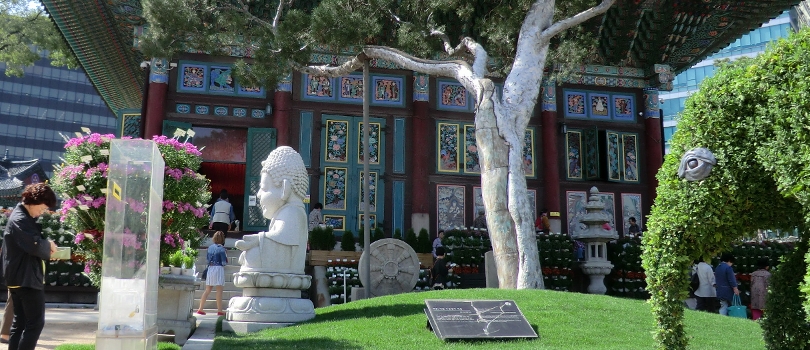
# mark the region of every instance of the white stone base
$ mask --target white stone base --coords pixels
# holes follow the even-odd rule
[[[294,323],[306,321],[315,317],[314,306],[311,300],[307,299],[293,298],[263,297],[258,296],[248,297],[243,296],[239,297],[231,297],[226,316],[226,320],[231,321],[275,323]]]
[[[257,332],[264,329],[273,328],[281,328],[296,324],[294,323],[278,323],[256,322],[250,322],[228,321],[224,320],[222,323],[222,330],[225,332],[232,332],[238,334],[245,334],[250,333]]]

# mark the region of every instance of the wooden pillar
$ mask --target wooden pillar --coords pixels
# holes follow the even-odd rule
[[[557,121],[556,94],[556,86],[555,81],[547,78],[543,79],[542,98],[542,108],[541,115],[542,131],[543,163],[544,197],[543,206],[551,212],[561,212],[560,178],[558,146],[559,140],[559,129]],[[556,225],[559,225],[560,216],[551,216],[552,226],[556,226],[553,221],[557,221]],[[561,232],[559,227],[552,227],[552,232]]]
[[[645,122],[646,160],[645,166],[647,177],[649,182],[651,198],[655,198],[658,184],[656,176],[663,163],[664,144],[659,107],[659,92],[657,88],[646,88],[644,91],[645,110],[644,111]]]
[[[292,146],[290,143],[290,128],[289,124],[290,116],[290,108],[292,100],[292,95],[291,91],[285,91],[277,90],[274,95],[273,117],[273,126],[277,131],[277,146]]]
[[[434,135],[429,116],[429,76],[414,72],[413,111],[412,126],[408,142],[410,145],[408,155],[411,167],[411,206],[411,227],[417,232],[422,228],[430,229],[430,210],[432,206],[430,202],[430,185],[429,178],[431,171],[431,159],[433,139]]]
[[[146,103],[144,122],[144,133],[143,138],[150,139],[154,136],[162,134],[162,127],[165,114],[165,103],[168,87],[168,68],[169,64],[166,59],[158,58],[153,58],[150,63],[150,67],[148,95],[144,96]]]

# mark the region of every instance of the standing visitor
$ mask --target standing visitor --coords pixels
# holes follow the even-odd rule
[[[431,289],[436,290],[442,290],[446,287],[448,272],[447,266],[445,260],[445,248],[441,247],[437,247],[435,253],[437,258],[434,263],[433,267],[431,269]]]
[[[752,273],[751,274],[751,299],[752,319],[755,320],[759,319],[762,315],[765,308],[765,301],[769,285],[769,281],[771,274],[769,271],[769,261],[767,257],[764,257],[758,260],[758,270]]]
[[[49,208],[56,206],[56,198],[52,189],[46,183],[38,183],[27,186],[22,195],[22,202],[18,204],[12,212],[4,232],[2,249],[3,275],[10,292],[14,308],[14,319],[9,338],[9,349],[34,350],[45,324],[44,273],[45,262],[57,249],[55,243],[45,238],[36,219]]]
[[[541,213],[540,217],[536,218],[535,225],[536,231],[540,231],[544,234],[548,234],[550,231],[550,222],[548,216],[548,210],[544,208]]]
[[[628,232],[628,236],[631,238],[636,237],[640,237],[641,233],[640,232],[640,228],[636,221],[636,217],[630,217],[628,220],[629,225]]]
[[[208,270],[205,283],[206,287],[200,299],[200,305],[196,313],[202,315],[206,314],[203,309],[208,296],[214,287],[216,287],[216,297],[217,315],[225,315],[222,306],[222,296],[224,283],[224,268],[227,264],[227,260],[226,251],[223,245],[225,241],[225,234],[221,231],[217,231],[212,238],[213,244],[207,248],[207,257],[206,255]]]
[[[434,240],[432,244],[432,254],[434,258],[434,260],[437,259],[437,248],[439,247],[443,247],[442,242],[442,240],[444,236],[445,231],[443,230],[439,230],[437,236]]]
[[[230,230],[231,223],[234,222],[235,218],[233,207],[229,202],[227,190],[222,189],[219,198],[211,208],[211,217],[209,225],[209,229],[226,232]]]
[[[728,315],[728,308],[731,304],[734,295],[739,295],[736,278],[732,266],[735,260],[734,256],[730,253],[724,253],[721,257],[721,261],[715,269],[716,293],[721,305],[719,312],[722,315]]]
[[[486,220],[485,211],[483,210],[479,210],[478,215],[475,219],[473,223],[473,228],[486,230],[487,228],[487,224]]]
[[[701,258],[697,264],[696,273],[699,279],[699,286],[694,293],[695,294],[697,303],[696,310],[700,310],[710,312],[714,312],[717,294],[715,288],[715,275],[711,265],[708,264]]]
[[[309,215],[308,220],[308,231],[312,231],[315,228],[324,223],[322,212],[323,206],[321,203],[315,203],[312,210]]]

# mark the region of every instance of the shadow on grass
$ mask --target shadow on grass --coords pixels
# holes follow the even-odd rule
[[[424,315],[424,310],[425,306],[422,304],[411,304],[404,303],[379,306],[369,306],[358,309],[347,309],[331,311],[326,313],[317,315],[314,319],[305,323],[316,323],[330,321],[348,320],[362,318],[372,318],[386,316],[397,317],[412,316],[410,315],[420,314]]]
[[[216,340],[213,350],[238,349],[335,349],[339,350],[358,349],[362,349],[362,346],[348,341],[325,338],[312,338],[288,340],[286,339],[269,339],[245,338],[234,336],[219,336]]]

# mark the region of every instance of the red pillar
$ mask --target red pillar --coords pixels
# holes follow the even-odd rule
[[[290,129],[289,125],[290,115],[290,109],[292,98],[292,93],[289,91],[276,91],[274,95],[273,117],[273,126],[277,131],[277,146],[290,146]]]
[[[165,115],[165,103],[168,87],[168,61],[164,59],[154,58],[150,62],[150,67],[148,95],[143,97],[147,100],[145,114],[143,119],[144,125],[144,133],[143,138],[150,139],[155,135],[162,135],[163,122]]]
[[[432,136],[428,114],[429,104],[427,101],[413,101],[414,112],[413,119],[413,126],[411,136],[411,143],[412,147],[409,153],[411,158],[412,172],[412,179],[411,201],[413,213],[428,213],[430,208],[429,197],[429,184],[431,144],[431,136]]]
[[[649,182],[651,198],[655,198],[658,184],[656,176],[663,163],[664,143],[660,116],[659,105],[658,90],[654,88],[644,89],[645,113],[644,111],[645,123],[646,157],[646,171]]]
[[[549,111],[543,110],[541,114],[542,129],[543,161],[544,195],[544,206],[551,212],[560,212],[560,204],[561,200],[560,193],[560,186],[558,146],[558,138],[557,115],[556,111]]]

